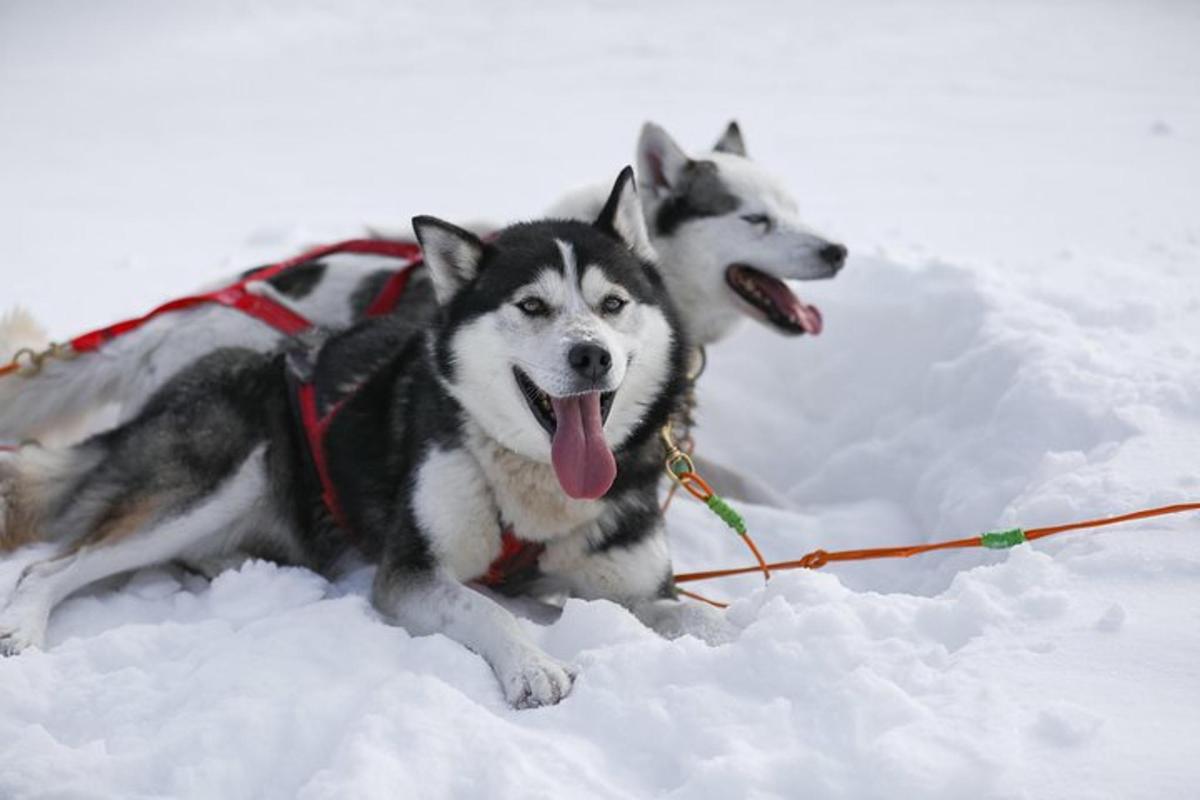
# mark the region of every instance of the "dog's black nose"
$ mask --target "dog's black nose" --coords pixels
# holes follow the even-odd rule
[[[818,256],[836,271],[841,269],[844,265],[848,252],[847,248],[840,244],[832,243],[822,247],[818,252]]]
[[[572,346],[568,353],[568,361],[571,367],[579,374],[593,381],[597,380],[603,376],[610,370],[612,363],[611,354],[604,348],[592,343],[579,343]]]

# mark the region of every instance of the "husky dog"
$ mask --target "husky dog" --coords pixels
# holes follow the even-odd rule
[[[372,602],[384,617],[419,635],[441,631],[481,655],[494,669],[509,703],[522,708],[558,702],[571,689],[572,671],[532,645],[508,610],[463,583],[484,575],[500,553],[506,529],[541,547],[535,568],[539,586],[581,597],[617,600],[665,636],[694,631],[712,641],[727,640],[732,630],[718,612],[675,600],[668,550],[655,492],[662,465],[655,434],[680,401],[686,343],[656,267],[631,170],[626,167],[596,222],[548,221],[512,225],[489,242],[432,216],[415,219],[438,311],[420,325],[396,315],[364,322],[322,341],[292,340],[281,354],[230,348],[209,353],[171,379],[127,423],[63,451],[28,445],[0,460],[0,545],[43,539],[58,544],[57,554],[26,569],[0,619],[0,649],[13,653],[42,642],[51,608],[72,592],[106,576],[169,560],[218,558],[237,549],[327,571],[350,546],[348,531],[377,566]],[[311,353],[311,384],[322,407],[340,406],[323,439],[328,479],[338,494],[337,506],[321,502],[322,485],[306,458],[305,436],[294,422],[290,374]]]
[[[846,248],[808,230],[800,221],[794,201],[771,175],[748,157],[738,124],[731,122],[713,151],[692,159],[660,126],[647,122],[636,147],[645,222],[664,279],[680,311],[682,324],[694,344],[703,346],[726,336],[742,318],[757,318],[783,334],[820,334],[823,320],[816,308],[799,301],[784,281],[830,278],[845,264]],[[215,305],[170,313],[105,345],[103,353],[68,362],[48,360],[38,374],[23,380],[0,380],[0,441],[40,437],[107,404],[117,403],[122,420],[133,415],[153,392],[184,366],[221,347],[236,346],[265,351],[277,345],[282,334],[238,311]],[[321,326],[341,326],[359,318],[386,277],[379,259],[367,256],[342,256],[298,266],[256,287]],[[552,208],[551,216],[594,220],[607,196],[603,186],[575,192]],[[397,314],[420,313],[415,307],[433,300],[427,279],[413,281]],[[12,334],[0,324],[0,357]]]
[[[725,337],[746,317],[754,318],[787,335],[820,334],[823,320],[817,308],[802,302],[784,282],[832,278],[845,264],[848,249],[810,230],[799,218],[796,202],[767,171],[750,159],[738,124],[731,121],[712,152],[691,159],[663,128],[651,122],[643,126],[637,150],[641,199],[653,245],[663,266],[663,275],[692,341],[701,347]],[[551,209],[551,214],[588,219],[597,213],[605,196],[599,187],[570,194]]]

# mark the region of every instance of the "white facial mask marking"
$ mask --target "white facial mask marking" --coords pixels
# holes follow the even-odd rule
[[[603,269],[593,264],[580,268],[571,243],[559,241],[559,250],[563,257],[563,271],[548,267],[495,311],[472,322],[457,333],[453,346],[457,380],[450,390],[491,437],[518,453],[544,461],[549,459],[550,439],[532,414],[511,373],[516,365],[542,390],[559,397],[578,391],[578,378],[566,360],[571,343],[591,341],[609,350],[613,363],[602,390],[618,390],[605,429],[611,446],[616,447],[629,435],[665,382],[673,338],[669,324],[658,307],[638,305],[623,287],[610,281]],[[550,317],[528,317],[512,304],[534,293],[551,305]],[[617,315],[603,316],[596,309],[609,293],[630,301]]]
[[[564,269],[562,277],[566,290],[562,313],[567,314],[579,314],[586,312],[587,306],[579,292],[579,284],[576,260],[573,245],[560,239],[556,239],[555,242],[562,256]]]

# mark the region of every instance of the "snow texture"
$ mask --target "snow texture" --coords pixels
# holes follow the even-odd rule
[[[731,115],[741,120],[751,152],[791,186],[812,223],[849,243],[851,263],[836,281],[798,287],[823,310],[828,330],[818,339],[787,340],[754,326],[712,350],[702,389],[702,452],[771,480],[795,509],[742,509],[767,556],[954,537],[1017,524],[1032,526],[1200,497],[1200,5],[1181,3],[633,3],[180,3],[44,1],[0,4],[0,307],[23,302],[60,337],[94,327],[296,246],[431,212],[457,220],[530,218],[573,184],[609,180],[629,158],[641,121],[654,118],[694,149],[710,144]],[[69,599],[50,624],[48,649],[0,661],[0,798],[748,797],[1107,798],[1196,796],[1200,731],[1200,518],[1191,516],[1057,538],[999,553],[975,551],[790,574],[709,585],[744,631],[730,646],[660,640],[614,604],[571,602],[553,625],[526,623],[540,645],[581,669],[573,694],[556,708],[509,710],[484,662],[444,637],[415,638],[382,624],[365,601],[366,569],[333,584],[306,571],[257,562],[207,581],[166,568],[144,571]],[[671,541],[680,570],[745,563],[741,545],[698,505],[680,501],[670,510]],[[0,562],[0,595],[10,588],[36,548]]]

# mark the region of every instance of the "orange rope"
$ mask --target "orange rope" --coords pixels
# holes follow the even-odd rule
[[[676,593],[683,596],[699,601],[718,608],[727,608],[729,604],[717,601],[696,593],[676,587]]]
[[[680,583],[759,572],[767,568],[774,570],[807,569],[818,569],[832,562],[858,561],[886,558],[904,558],[933,551],[983,546],[983,535],[967,538],[917,545],[837,551],[814,550],[797,560],[780,562],[763,565],[685,573],[674,575],[675,582]],[[1146,509],[1118,516],[1030,529],[1024,532],[1024,540],[1030,541],[1069,531],[1103,527],[1147,518],[1200,510],[1200,501]]]
[[[694,497],[709,506],[717,515],[723,515],[713,507],[713,499],[720,502],[710,485],[698,474],[691,470],[675,475],[678,485],[682,486]],[[764,580],[770,580],[770,567],[753,540],[742,524],[739,516],[737,522],[741,527],[737,529],[739,535],[754,556],[758,566],[752,569],[763,572]],[[729,520],[722,516],[728,524]]]
[[[771,579],[770,567],[752,538],[748,533],[744,533],[742,538],[756,559],[757,565],[763,574],[765,580]]]

